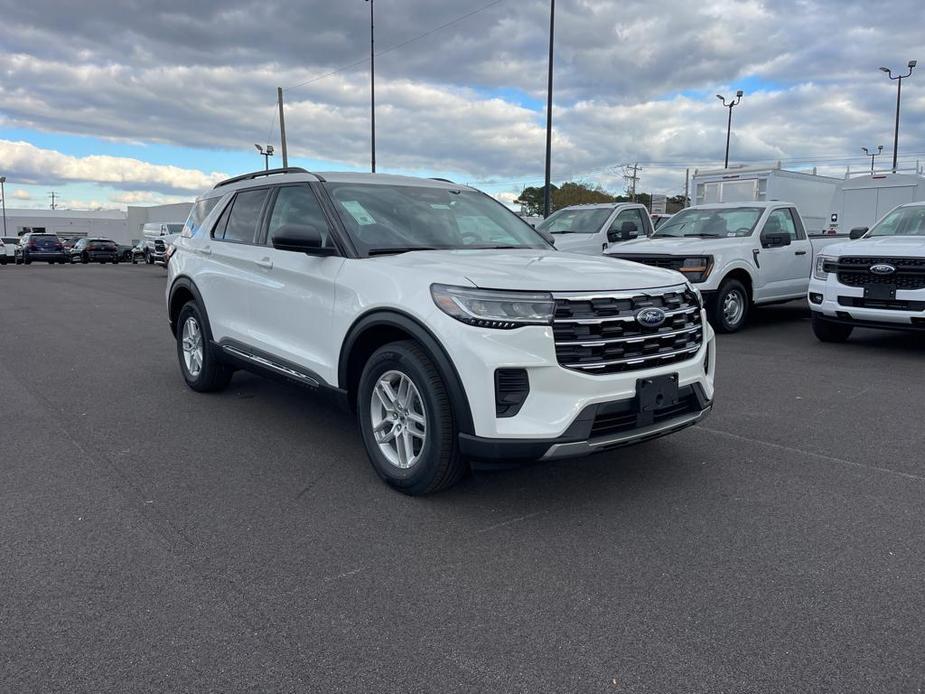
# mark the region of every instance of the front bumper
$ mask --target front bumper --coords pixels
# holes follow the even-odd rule
[[[586,407],[566,433],[554,439],[539,440],[511,439],[495,439],[459,434],[460,451],[468,458],[481,461],[508,461],[547,460],[582,457],[624,446],[643,442],[674,433],[702,421],[712,411],[713,401],[707,399],[701,384],[696,383],[682,390],[682,399],[688,406],[673,416],[641,424],[642,415],[637,412],[636,398]],[[620,421],[621,416],[624,423],[596,436],[595,432],[603,418]]]
[[[896,290],[895,302],[902,302],[918,310],[906,310],[894,307],[890,308],[853,305],[858,302],[876,305],[877,303],[865,300],[863,288],[844,285],[839,283],[834,273],[830,273],[825,281],[813,277],[810,282],[808,293],[809,306],[816,316],[841,324],[880,329],[925,330],[925,289],[917,290]]]

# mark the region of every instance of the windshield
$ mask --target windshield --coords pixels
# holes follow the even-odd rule
[[[498,202],[480,192],[432,187],[373,184],[331,183],[328,188],[343,224],[361,253],[368,254],[434,249],[519,248],[546,249],[550,247],[532,227]]]
[[[609,207],[607,208],[573,209],[568,208],[557,211],[540,224],[536,229],[554,234],[581,233],[594,233],[599,231],[614,209]]]
[[[894,210],[889,213],[877,224],[873,227],[867,235],[868,237],[891,236],[925,236],[925,206],[915,206],[917,207],[899,208]]]
[[[182,232],[184,224],[166,224],[168,234],[178,234]]]
[[[736,208],[723,208],[705,209],[689,208],[678,213],[663,223],[653,235],[653,238],[680,237],[696,237],[709,238],[750,236],[762,212],[762,208],[748,207],[738,207]]]

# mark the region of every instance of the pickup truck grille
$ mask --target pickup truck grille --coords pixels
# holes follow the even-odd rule
[[[655,267],[679,271],[683,265],[685,256],[655,255],[648,256],[644,255],[618,254],[611,254],[608,256],[643,264]]]
[[[838,281],[843,285],[855,287],[862,287],[868,285],[891,285],[903,290],[915,290],[925,288],[925,258],[853,257],[842,257],[835,263],[827,263],[825,268],[837,272]],[[896,268],[896,272],[885,275],[876,274],[869,271],[872,265],[887,264]]]
[[[655,367],[689,359],[700,349],[703,339],[700,304],[695,293],[683,287],[660,293],[603,293],[599,295],[557,295],[554,322],[554,336],[558,361],[563,367],[593,374],[609,374]],[[636,313],[647,307],[661,308],[666,314],[666,321],[657,328],[644,327],[636,319]]]

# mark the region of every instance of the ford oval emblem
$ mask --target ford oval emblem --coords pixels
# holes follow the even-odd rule
[[[658,328],[665,322],[667,317],[665,313],[662,309],[654,307],[641,308],[637,313],[635,317],[637,322],[642,326],[648,328]]]
[[[893,273],[897,270],[893,265],[885,264],[876,264],[870,267],[870,271],[875,274],[882,275],[888,275]]]

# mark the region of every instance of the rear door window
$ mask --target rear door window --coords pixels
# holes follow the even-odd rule
[[[242,243],[254,243],[263,208],[267,195],[267,189],[240,191],[232,203],[230,213],[222,236],[222,240]]]

